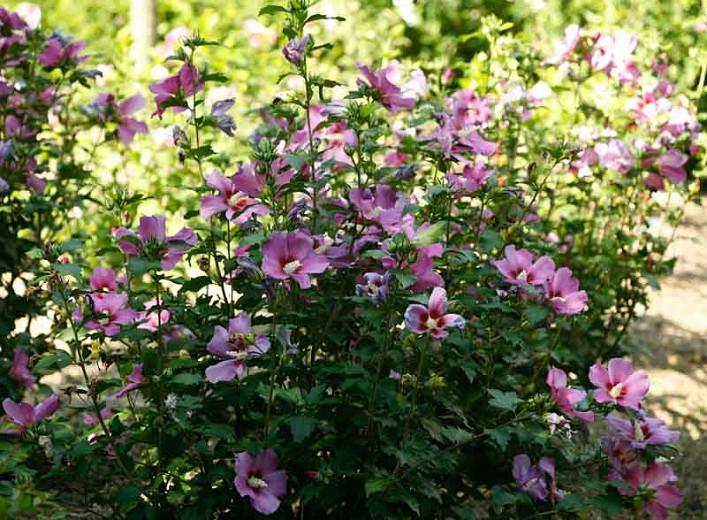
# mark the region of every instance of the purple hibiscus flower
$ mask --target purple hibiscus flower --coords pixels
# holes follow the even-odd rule
[[[246,452],[242,452],[237,455],[235,463],[236,471],[235,487],[241,497],[249,497],[252,507],[258,512],[264,515],[270,515],[279,509],[281,498],[287,494],[287,473],[283,470],[277,470],[278,462],[276,452],[271,449],[263,449],[254,457]]]
[[[225,360],[207,368],[205,372],[206,378],[212,383],[232,380],[236,377],[241,378],[245,376],[247,367],[246,360],[250,357],[258,356],[268,351],[270,347],[270,343],[267,337],[263,335],[254,335],[251,331],[251,317],[245,313],[241,313],[229,321],[228,330],[221,326],[215,326],[214,335],[207,345],[207,349],[211,354]]]

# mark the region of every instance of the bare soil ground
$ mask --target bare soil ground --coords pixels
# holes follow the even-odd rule
[[[670,252],[677,260],[676,269],[671,276],[663,280],[661,290],[652,294],[649,309],[632,327],[632,338],[638,348],[636,354],[637,364],[649,372],[651,379],[648,407],[652,413],[682,431],[680,446],[682,454],[675,467],[685,499],[679,517],[694,520],[707,518],[707,206],[690,205],[687,210],[686,221],[678,230]]]

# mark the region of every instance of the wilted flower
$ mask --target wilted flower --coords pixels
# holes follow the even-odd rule
[[[230,110],[234,103],[234,99],[231,98],[218,101],[213,104],[210,113],[217,127],[231,138],[236,128],[234,118],[226,113]]]
[[[289,41],[282,50],[282,52],[286,60],[295,65],[299,65],[305,56],[307,48],[312,39],[311,35],[307,33],[303,38],[299,39],[296,38]]]
[[[387,300],[389,289],[389,283],[391,276],[389,273],[381,274],[373,272],[363,274],[363,281],[364,283],[356,285],[356,294],[360,296],[366,296],[370,298],[372,302],[376,303]]]
[[[548,499],[554,500],[563,496],[556,490],[555,477],[555,464],[553,459],[549,457],[542,457],[537,465],[532,465],[528,454],[519,454],[514,457],[512,473],[518,488],[525,492],[534,499],[544,501]]]
[[[145,380],[143,373],[143,368],[142,364],[134,364],[131,373],[127,376],[128,384],[121,388],[115,395],[116,398],[123,398],[126,394],[135,390],[144,384]]]

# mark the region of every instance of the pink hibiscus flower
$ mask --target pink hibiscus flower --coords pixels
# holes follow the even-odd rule
[[[613,139],[606,143],[598,143],[594,149],[599,159],[600,164],[606,168],[609,168],[624,174],[628,173],[634,165],[634,157],[624,141],[617,139]]]
[[[85,325],[86,330],[101,330],[105,335],[110,337],[120,333],[120,325],[125,325],[135,320],[138,316],[138,312],[128,306],[128,294],[124,293],[100,293],[89,296],[94,304],[92,305],[93,317]]]
[[[388,232],[393,233],[400,231],[403,220],[403,212],[408,199],[405,196],[385,184],[378,184],[372,190],[367,188],[363,189],[355,188],[350,191],[350,199],[362,218],[379,225]]]
[[[26,388],[30,388],[36,381],[36,378],[29,369],[29,356],[23,349],[15,348],[13,355],[13,362],[9,374],[10,378]]]
[[[547,63],[556,65],[561,63],[570,59],[581,38],[581,30],[579,26],[575,24],[566,26],[563,39],[555,44],[554,52],[550,58],[548,58]]]
[[[98,266],[93,270],[90,279],[90,287],[95,291],[100,291],[104,290],[108,292],[115,292],[117,288],[117,280],[116,273],[111,269]]]
[[[37,55],[37,60],[43,65],[48,68],[55,68],[71,62],[77,63],[81,63],[87,60],[88,56],[79,56],[79,53],[86,47],[85,41],[67,42],[58,37],[53,37],[47,41],[42,52]]]
[[[473,193],[486,183],[486,182],[494,173],[494,169],[487,169],[483,163],[465,164],[461,175],[449,174],[447,178],[453,190],[463,190],[469,193]]]
[[[16,403],[7,397],[2,404],[7,416],[15,425],[19,426],[20,429],[6,430],[6,433],[15,434],[20,434],[29,428],[55,413],[59,406],[60,402],[59,398],[56,394],[52,394],[48,399],[34,406],[24,402]]]
[[[404,317],[407,328],[411,331],[417,334],[424,334],[429,333],[434,339],[443,339],[447,337],[448,333],[446,329],[451,327],[462,328],[465,326],[466,322],[464,318],[457,314],[447,314],[448,301],[446,290],[440,287],[436,287],[432,292],[426,307],[420,304],[412,304],[407,307]]]
[[[302,289],[310,288],[311,284],[310,274],[316,274],[324,272],[329,265],[328,259],[324,256],[315,253],[313,249],[313,238],[300,231],[287,233],[277,231],[272,234],[263,247],[262,269],[267,275],[280,280],[294,279]]]
[[[163,80],[150,85],[149,90],[155,94],[155,101],[157,108],[153,115],[161,116],[170,106],[174,112],[181,112],[187,109],[186,99],[203,90],[204,85],[201,81],[199,72],[192,64],[185,62],[176,75],[167,78]]]
[[[171,315],[168,309],[161,309],[158,316],[157,310],[150,312],[156,305],[156,300],[152,299],[144,303],[145,310],[138,313],[137,319],[142,322],[138,327],[138,328],[154,332],[158,330],[159,326],[169,322]]]
[[[567,315],[573,315],[581,312],[585,309],[588,299],[587,293],[583,290],[579,290],[579,282],[577,278],[572,277],[572,271],[565,267],[560,267],[553,275],[551,279],[545,282],[544,287],[546,296],[552,307],[558,314]]]
[[[262,179],[252,172],[241,168],[238,173],[229,179],[215,170],[206,175],[207,184],[218,191],[218,195],[207,195],[201,198],[200,215],[205,220],[218,213],[225,213],[227,219],[237,224],[245,222],[255,215],[264,215],[269,213],[269,208],[254,198],[258,196],[263,186]]]
[[[670,179],[672,182],[677,184],[685,182],[687,178],[687,173],[683,166],[688,160],[688,156],[675,149],[670,149],[658,159],[658,168],[661,174]]]
[[[598,388],[594,392],[594,399],[600,403],[609,402],[629,408],[640,410],[642,400],[647,393],[650,385],[647,373],[641,370],[634,372],[631,361],[623,358],[613,358],[608,363],[608,369],[598,363],[592,366],[589,371],[589,379]]]
[[[163,269],[170,269],[174,267],[188,249],[197,243],[197,235],[190,228],[183,228],[173,236],[166,236],[166,220],[164,216],[144,216],[140,218],[138,235],[130,230],[121,227],[114,231],[114,235],[119,239],[118,244],[121,250],[133,257],[144,255],[151,259],[159,259]]]
[[[632,496],[646,490],[653,495],[644,504],[644,511],[652,518],[659,520],[665,520],[668,516],[670,510],[676,508],[682,503],[683,499],[679,489],[674,483],[678,480],[669,464],[654,462],[644,464],[637,461],[630,465],[622,475],[612,471],[609,477],[613,480],[623,480],[629,485],[629,489],[620,489],[621,494]]]
[[[519,489],[525,492],[531,497],[538,500],[544,501],[548,499],[554,500],[562,497],[562,493],[558,491],[556,486],[555,465],[554,459],[547,457],[541,458],[536,465],[532,465],[528,454],[519,454],[514,457],[513,461],[512,474]]]
[[[580,411],[576,409],[574,405],[584,399],[587,395],[586,391],[582,390],[569,388],[567,385],[567,375],[563,370],[556,368],[551,368],[546,377],[546,382],[550,388],[552,397],[561,410],[570,416],[573,416],[585,422],[591,422],[595,419],[592,411]]]
[[[504,259],[492,262],[499,271],[503,275],[505,280],[511,284],[523,286],[535,286],[542,285],[552,278],[555,269],[555,265],[552,259],[547,256],[540,257],[537,261],[533,262],[533,255],[528,250],[524,249],[516,250],[515,245],[508,245],[504,250],[505,255]]]
[[[377,91],[380,102],[390,113],[396,113],[402,109],[409,109],[415,107],[415,99],[411,97],[405,97],[402,92],[401,88],[393,83],[388,77],[388,70],[385,68],[374,73],[369,66],[357,64],[358,68],[364,76],[365,81],[359,78],[357,84],[371,89]]]

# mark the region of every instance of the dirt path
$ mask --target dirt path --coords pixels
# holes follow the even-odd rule
[[[638,364],[650,373],[651,387],[648,404],[651,412],[683,432],[680,444],[682,457],[675,468],[686,499],[679,518],[707,519],[707,207],[692,205],[687,210],[686,222],[678,231],[670,253],[678,258],[674,274],[663,280],[661,291],[652,294],[650,308],[633,327],[633,338],[639,351],[636,355]]]

